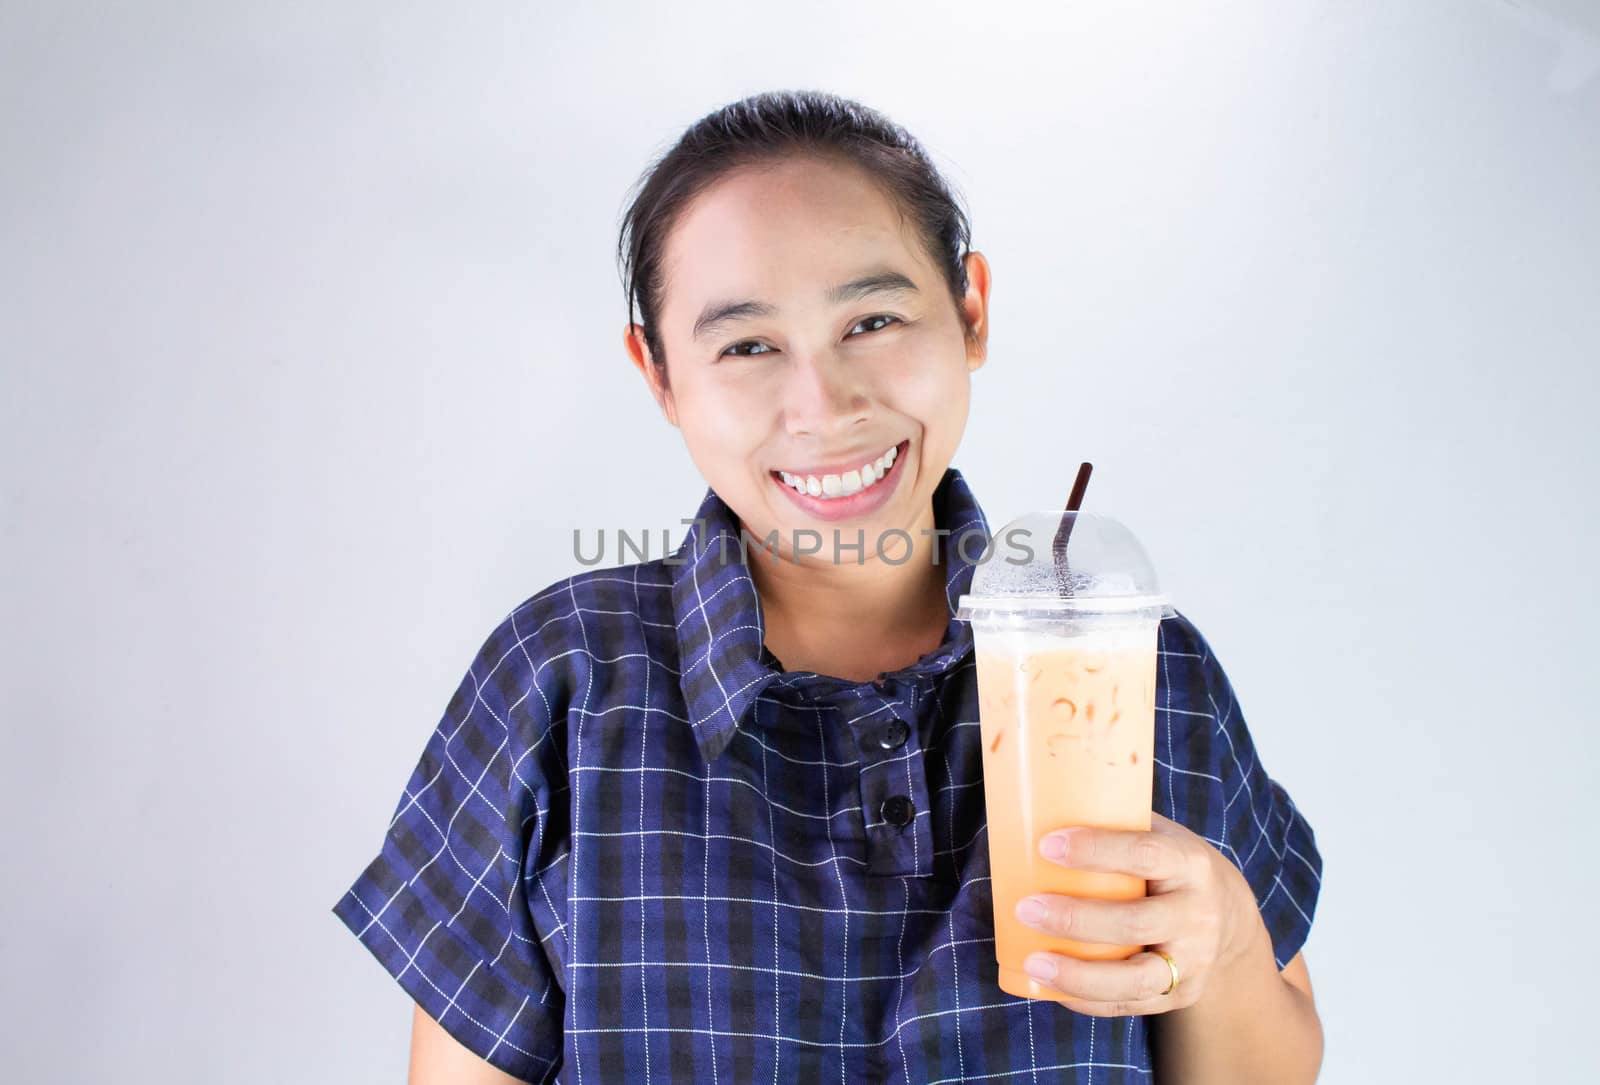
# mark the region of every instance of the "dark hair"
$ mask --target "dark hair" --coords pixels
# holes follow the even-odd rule
[[[719,178],[736,169],[798,153],[840,159],[864,169],[917,230],[933,263],[941,269],[969,337],[972,333],[961,306],[968,284],[963,258],[971,241],[967,214],[919,142],[911,134],[876,111],[850,100],[819,91],[774,91],[748,97],[721,108],[700,119],[642,175],[623,219],[618,251],[631,323],[637,301],[640,323],[652,358],[666,380],[666,358],[658,321],[662,297],[662,269],[664,242],[686,206]]]

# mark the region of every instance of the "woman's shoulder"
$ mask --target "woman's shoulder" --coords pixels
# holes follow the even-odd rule
[[[675,642],[670,569],[658,560],[598,569],[587,569],[556,579],[509,609],[484,639],[473,668],[481,675],[494,676],[504,688],[525,687],[524,677],[546,693],[588,678],[596,668],[609,665],[621,657],[640,652],[653,657],[671,650]]]
[[[1170,654],[1185,653],[1198,657],[1210,655],[1210,646],[1194,621],[1185,613],[1173,607],[1169,614],[1162,619],[1160,624],[1161,652]]]
[[[1174,608],[1160,623],[1158,639],[1158,680],[1164,688],[1167,707],[1192,716],[1225,717],[1235,700],[1233,689],[1211,643],[1188,614]]]
[[[633,603],[635,581],[645,582],[649,580],[649,572],[641,565],[596,569],[586,569],[553,580],[513,606],[505,616],[504,622],[538,620],[540,625],[554,625],[559,631],[570,627],[575,630],[582,621],[585,611],[603,602],[625,609]]]
[[[565,643],[588,636],[604,641],[616,637],[620,631],[638,628],[641,622],[653,622],[672,611],[672,581],[670,568],[661,559],[603,568],[587,569],[562,577],[520,602],[506,615],[505,624],[532,625],[546,640],[553,639]]]

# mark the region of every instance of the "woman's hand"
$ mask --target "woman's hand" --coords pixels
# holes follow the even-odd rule
[[[1150,832],[1077,827],[1055,830],[1041,838],[1040,851],[1047,859],[1073,869],[1131,874],[1148,880],[1148,895],[1140,900],[1112,901],[1044,893],[1025,897],[1017,906],[1018,919],[1039,931],[1084,942],[1148,946],[1169,953],[1180,972],[1180,983],[1172,994],[1162,995],[1171,983],[1171,971],[1162,956],[1145,951],[1123,961],[1084,961],[1057,953],[1034,953],[1024,962],[1031,976],[1071,997],[1073,1010],[1098,1017],[1162,1013],[1192,1005],[1242,957],[1261,921],[1253,893],[1239,870],[1211,845],[1183,825],[1153,812]],[[1025,913],[1028,902],[1044,906],[1037,922]],[[1051,850],[1057,840],[1065,841],[1064,853]]]

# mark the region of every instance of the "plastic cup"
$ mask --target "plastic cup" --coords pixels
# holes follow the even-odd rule
[[[1081,942],[1039,932],[1015,919],[1015,906],[1023,897],[1039,892],[1118,900],[1145,896],[1146,882],[1132,875],[1067,869],[1039,854],[1040,839],[1054,829],[1076,825],[1148,831],[1152,812],[1157,627],[1172,611],[1159,589],[1151,563],[1132,533],[1115,519],[1081,512],[1065,514],[1072,521],[1064,553],[1052,548],[1064,514],[1047,510],[1015,519],[991,539],[967,593],[958,600],[957,617],[971,621],[974,634],[997,960],[1000,989],[1017,996],[1063,1002],[1065,997],[1026,975],[1021,963],[1032,952],[1046,950],[1090,960],[1126,959],[1145,947]]]

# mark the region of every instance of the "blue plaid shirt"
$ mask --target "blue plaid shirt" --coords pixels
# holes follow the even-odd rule
[[[505,1071],[532,1082],[753,1082],[1151,1081],[1148,1019],[1101,1019],[1004,993],[997,987],[971,629],[952,615],[973,574],[956,538],[989,527],[959,472],[949,469],[933,497],[951,618],[942,645],[915,663],[867,684],[786,669],[765,648],[757,592],[738,546],[738,519],[712,490],[674,557],[582,573],[557,582],[515,608],[487,638],[448,705],[401,797],[381,849],[334,910],[417,1003],[461,1043]],[[1256,897],[1281,969],[1306,940],[1320,886],[1321,860],[1311,828],[1261,764],[1226,676],[1197,628],[1180,614],[1160,625],[1154,808],[1201,834],[1242,870]]]

